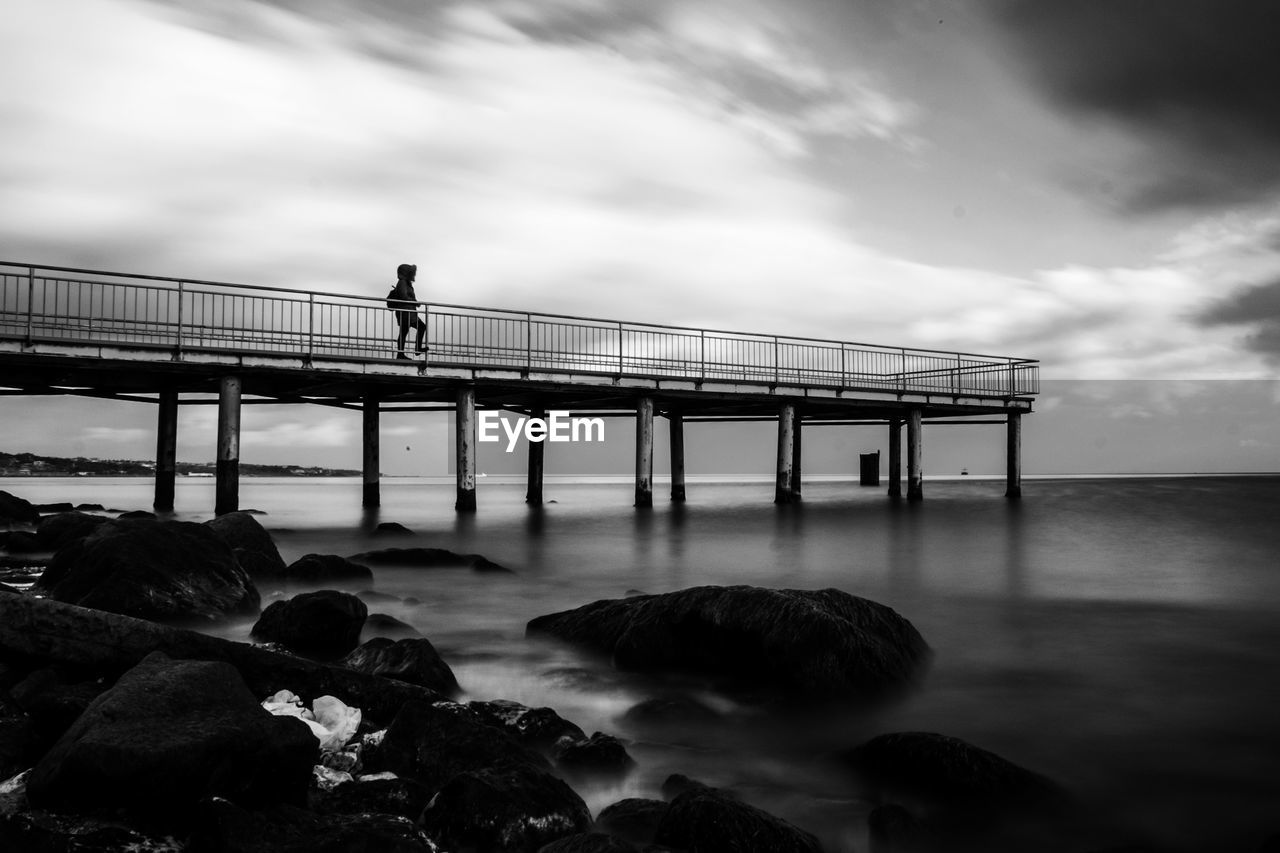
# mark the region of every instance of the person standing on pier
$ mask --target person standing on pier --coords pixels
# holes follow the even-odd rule
[[[419,304],[413,286],[416,276],[416,265],[408,264],[399,264],[397,271],[398,281],[388,300],[388,305],[393,309],[398,325],[397,352],[396,359],[409,360],[405,352],[406,341],[410,328],[416,329],[416,342],[415,351],[419,353],[425,352],[424,339],[427,326],[416,310]]]

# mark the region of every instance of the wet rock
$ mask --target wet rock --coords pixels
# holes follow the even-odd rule
[[[653,841],[658,826],[668,807],[668,803],[660,800],[637,798],[628,798],[605,807],[596,818],[595,826],[597,830],[619,838],[636,845],[647,845]]]
[[[40,519],[40,512],[30,501],[8,492],[0,491],[0,524],[36,524]]]
[[[580,727],[562,717],[550,707],[533,708],[508,700],[471,701],[466,705],[484,723],[501,729],[523,745],[545,755],[550,755],[561,738],[568,738],[575,741],[583,740],[587,737]]]
[[[414,535],[412,530],[401,524],[394,522],[384,522],[378,524],[374,531],[374,535],[383,536],[397,536]]]
[[[694,724],[705,724],[717,722],[723,716],[717,711],[706,705],[691,698],[683,697],[651,698],[634,705],[624,713],[622,720],[629,724],[644,728],[678,727]]]
[[[0,594],[4,594],[19,595],[23,594],[22,591],[5,583],[0,582]]]
[[[655,833],[655,842],[692,853],[717,853],[728,850],[769,851],[773,853],[821,853],[819,842],[813,835],[759,809],[736,800],[715,789],[695,788],[679,795],[670,804]]]
[[[705,586],[669,593],[600,601],[572,610],[539,617],[528,623],[528,634],[546,634],[611,655],[617,668],[640,671],[693,671],[747,686],[764,686],[807,697],[854,695],[871,696],[912,683],[927,661],[929,648],[912,624],[888,607],[833,589],[815,591]]]
[[[843,754],[843,760],[875,791],[892,798],[900,794],[915,800],[947,807],[961,807],[967,811],[1020,809],[1054,804],[1063,794],[1051,780],[959,739],[934,733],[902,732],[880,735]]]
[[[628,754],[622,741],[616,737],[596,731],[590,738],[573,741],[566,739],[557,745],[555,752],[556,766],[569,777],[582,780],[586,779],[615,781],[623,778],[635,768],[635,762]]]
[[[120,521],[101,524],[88,535],[60,548],[37,583],[38,589],[57,601],[160,622],[215,621],[235,615],[250,615],[258,611],[259,599],[257,590],[228,547],[213,531],[203,525],[185,522]]]
[[[415,779],[434,792],[459,773],[492,767],[521,765],[549,771],[549,762],[538,753],[528,749],[501,730],[485,724],[464,706],[449,702],[410,701],[402,707],[375,748],[363,748],[365,768],[369,772],[389,771],[397,775]]]
[[[291,584],[311,586],[323,586],[340,589],[358,589],[369,586],[373,579],[372,571],[368,567],[357,564],[337,555],[307,554],[283,569],[282,579]]]
[[[225,514],[205,522],[206,526],[219,535],[227,544],[244,570],[256,581],[276,580],[286,576],[286,567],[271,536],[249,512],[238,511]]]
[[[361,642],[367,642],[372,639],[381,638],[393,640],[421,638],[420,634],[412,625],[383,613],[372,613],[366,620],[361,635]]]
[[[417,568],[467,568],[479,572],[497,572],[510,573],[511,570],[501,566],[478,554],[462,555],[443,549],[427,548],[390,548],[359,553],[349,558],[353,561],[368,566],[379,566]]]
[[[589,832],[567,836],[544,846],[539,849],[537,853],[638,853],[637,848],[628,842],[603,833]]]
[[[146,834],[120,821],[85,815],[55,813],[33,808],[26,798],[26,783],[29,772],[12,779],[0,781],[0,851],[20,851],[94,853],[180,853],[185,846],[175,838]]]
[[[33,730],[46,748],[65,732],[105,688],[101,681],[70,678],[54,668],[43,668],[33,672],[11,689],[10,700],[31,718]]]
[[[420,638],[396,640],[376,638],[365,643],[341,660],[341,664],[357,671],[425,686],[446,694],[454,694],[460,689],[452,670],[440,657],[428,639]]]
[[[24,554],[37,553],[43,550],[40,545],[38,540],[34,533],[25,531],[15,531],[10,533],[0,534],[0,544],[9,554]]]
[[[332,590],[323,590],[299,595],[285,601],[274,602],[265,609],[251,631],[251,635],[258,640],[278,643],[297,653],[323,660],[339,658],[356,648],[367,613],[367,606],[354,595]]]
[[[82,503],[75,506],[74,509],[78,511],[90,512],[93,511],[105,511],[105,507],[101,504],[95,503]]]
[[[497,853],[535,851],[544,845],[563,837],[587,831],[592,820],[584,802],[568,785],[544,770],[522,764],[461,772],[452,776],[424,809],[418,823],[431,839],[446,849],[476,849]]]
[[[41,514],[45,514],[58,513],[72,511],[74,508],[70,502],[53,502],[40,504],[35,507]]]
[[[424,785],[412,779],[400,777],[390,773],[376,774],[363,774],[325,791],[313,788],[308,798],[310,808],[319,813],[356,814],[369,812],[399,815],[416,820],[431,798],[433,792]]]
[[[224,796],[248,806],[303,802],[318,753],[317,741],[299,720],[274,716],[263,710],[233,667],[221,662],[173,661],[157,651],[123,675],[113,687],[95,700],[32,770],[26,793],[36,807],[77,811],[112,807],[160,821],[180,821],[206,796]]]
[[[129,520],[147,520],[145,519],[155,520],[157,516],[154,512],[142,510],[133,510],[119,514],[116,519]]]
[[[278,806],[255,813],[225,799],[213,798],[202,804],[196,828],[189,841],[188,853],[356,853],[437,853],[437,849],[408,818],[387,814],[319,814],[289,806]]]
[[[710,786],[700,781],[691,778],[683,774],[670,774],[661,786],[661,793],[666,800],[670,801],[687,792],[697,790],[716,790],[724,796],[733,796],[723,789],[714,789]]]
[[[37,544],[41,550],[55,551],[78,539],[82,539],[104,524],[110,523],[110,518],[78,512],[64,512],[44,517],[40,520],[36,533]]]
[[[929,826],[898,804],[888,804],[875,807],[867,817],[869,840],[871,853],[929,853],[941,842]]]
[[[34,720],[16,705],[5,698],[4,694],[0,692],[0,783],[18,773],[31,767],[49,744],[44,742],[35,725]]]

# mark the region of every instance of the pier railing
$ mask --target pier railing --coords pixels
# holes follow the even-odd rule
[[[1040,391],[1037,360],[608,320],[424,302],[420,311],[427,324],[428,361],[431,365],[507,369],[544,373],[583,374],[1005,398],[1035,395]],[[94,343],[156,349],[170,359],[185,353],[229,351],[311,359],[386,360],[395,358],[396,321],[383,298],[0,262],[0,338],[28,342]]]

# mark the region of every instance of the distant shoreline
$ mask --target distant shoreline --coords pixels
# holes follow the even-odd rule
[[[155,463],[146,461],[90,458],[82,457],[50,457],[27,453],[16,454],[0,452],[0,477],[26,478],[155,476]],[[239,464],[239,475],[249,477],[328,477],[361,476],[361,471],[312,466],[247,464]],[[217,470],[214,462],[202,463],[177,462],[174,467],[178,476],[195,477],[214,477]]]

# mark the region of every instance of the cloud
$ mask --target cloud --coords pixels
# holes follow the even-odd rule
[[[85,427],[82,432],[82,438],[91,448],[101,444],[131,444],[150,437],[154,434],[151,431],[141,428],[91,427]]]
[[[1280,185],[1280,110],[1276,110],[1273,80],[1280,79],[1280,51],[1276,51],[1275,34],[1280,31],[1280,5],[1252,0],[1166,0],[1157,4],[1125,0],[1009,0],[991,7],[1032,79],[1059,103],[1081,115],[1104,119],[1129,130],[1145,147],[1130,166],[1140,178],[1125,189],[1129,207],[1144,211],[1248,202],[1269,197]]]

